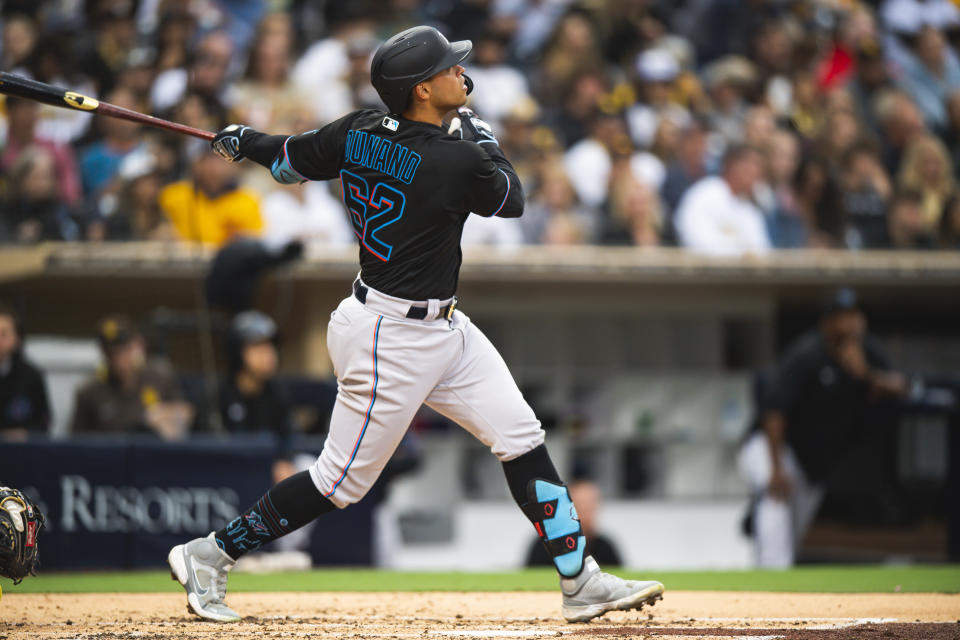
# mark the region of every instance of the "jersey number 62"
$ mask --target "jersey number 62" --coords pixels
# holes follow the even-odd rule
[[[376,183],[371,192],[367,180],[347,170],[341,170],[340,174],[344,203],[349,211],[354,230],[362,245],[382,261],[390,261],[393,246],[377,237],[378,232],[402,219],[405,203],[405,195],[395,188],[383,182]]]

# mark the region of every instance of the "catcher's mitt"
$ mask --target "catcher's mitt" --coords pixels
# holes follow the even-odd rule
[[[36,574],[39,565],[38,536],[44,524],[44,518],[40,510],[28,497],[18,490],[0,485],[0,575],[12,579],[16,585],[26,576]]]

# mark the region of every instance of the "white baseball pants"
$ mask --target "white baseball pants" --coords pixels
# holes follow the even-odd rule
[[[754,511],[754,537],[757,566],[765,568],[784,568],[793,566],[796,552],[820,505],[824,492],[822,487],[810,484],[791,449],[785,444],[781,451],[781,460],[792,489],[786,501],[771,497],[767,490],[772,474],[773,464],[767,437],[762,431],[757,431],[748,438],[738,453],[738,466],[752,493],[761,496]]]
[[[341,508],[360,500],[374,484],[401,440],[416,412],[424,403],[454,421],[488,446],[501,461],[511,460],[544,443],[544,433],[536,416],[524,399],[498,351],[464,313],[455,310],[450,320],[440,317],[440,309],[451,301],[433,300],[420,303],[399,299],[369,289],[364,304],[352,295],[344,299],[331,316],[326,340],[338,382],[338,392],[324,449],[309,471],[314,483],[324,496]],[[405,317],[410,305],[427,306],[428,314],[422,321]]]

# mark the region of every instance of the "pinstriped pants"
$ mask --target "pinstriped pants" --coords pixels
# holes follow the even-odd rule
[[[539,422],[523,397],[500,354],[481,331],[459,310],[449,320],[439,317],[439,310],[450,301],[433,300],[416,303],[384,295],[370,288],[364,304],[353,296],[344,299],[332,314],[327,333],[328,347],[338,381],[338,394],[332,414],[329,433],[321,455],[309,470],[312,480],[323,495],[342,508],[361,499],[378,478],[422,403],[454,421],[485,443],[501,461],[514,459],[542,444],[545,436]],[[424,321],[407,318],[406,313],[412,303],[427,307],[428,313]]]

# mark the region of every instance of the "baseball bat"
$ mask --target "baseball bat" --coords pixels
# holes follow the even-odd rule
[[[0,93],[19,97],[58,107],[97,113],[106,116],[119,118],[211,141],[215,138],[215,133],[158,118],[104,102],[81,94],[23,77],[0,71]]]

